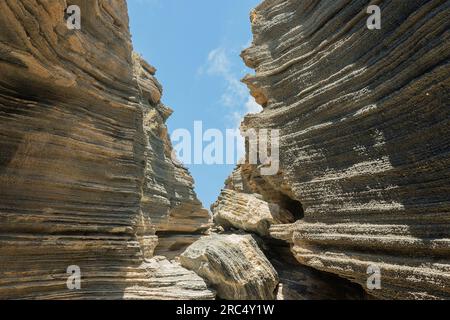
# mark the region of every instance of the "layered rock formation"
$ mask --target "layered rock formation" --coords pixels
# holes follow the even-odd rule
[[[292,193],[288,186],[283,184],[283,182],[277,179],[280,175],[270,179],[263,177],[257,167],[248,163],[244,163],[237,166],[225,183],[225,186],[217,200],[211,207],[215,224],[227,228],[232,227],[250,232],[254,232],[262,236],[268,236],[270,224],[285,224],[294,222],[303,217],[303,208],[301,203],[292,198]]]
[[[300,203],[291,199],[286,195],[277,190],[263,179],[256,167],[248,164],[242,164],[237,167],[227,180],[224,188],[212,208],[214,215],[214,222],[217,227],[213,230],[220,233],[232,234],[236,237],[243,237],[242,232],[255,233],[262,237],[253,236],[261,251],[255,251],[271,264],[276,271],[279,282],[275,293],[277,300],[364,299],[368,297],[359,286],[337,276],[318,271],[306,266],[299,265],[290,251],[288,246],[285,242],[273,239],[269,232],[272,225],[283,226],[278,223],[289,223],[301,218],[303,214],[303,209]],[[259,278],[261,287],[273,285],[271,280],[253,273],[253,268],[246,269],[249,259],[244,255],[231,254],[222,248],[225,244],[211,239],[203,245],[197,245],[197,241],[192,247],[200,246],[202,254],[206,243],[208,250],[214,252],[215,265],[222,266],[206,273],[198,272],[200,261],[206,261],[205,255],[195,254],[193,259],[198,266],[192,268],[192,263],[184,265],[195,271],[209,282],[212,277],[216,286],[224,285],[234,287],[236,292],[241,286],[245,279],[230,281],[229,278],[236,273],[248,279]],[[243,299],[252,299],[246,291],[237,297]],[[181,257],[182,261],[185,254],[191,252],[189,247]],[[224,268],[223,265],[232,265],[232,268]],[[233,273],[227,270],[235,270]]]
[[[370,298],[360,286],[345,279],[339,277],[333,274],[326,273],[304,265],[299,264],[298,262],[290,251],[290,247],[282,241],[265,238],[258,243],[270,262],[278,273],[279,281],[276,300],[364,300]]]
[[[244,79],[254,97],[264,108],[263,112],[245,117],[243,129],[280,129],[280,173],[275,176],[261,176],[258,167],[251,168],[257,183],[302,204],[292,214],[302,219],[292,224],[270,226],[270,236],[290,242],[293,254],[301,264],[341,276],[359,284],[374,296],[380,298],[450,298],[450,139],[450,115],[449,100],[450,74],[448,42],[450,5],[444,0],[377,1],[382,13],[381,30],[369,30],[366,25],[368,1],[266,0],[252,12],[251,19],[254,38],[252,45],[241,54],[247,65],[257,72]],[[381,269],[381,289],[369,290],[367,284],[369,266]],[[246,229],[251,228],[233,218],[227,218],[227,223]],[[263,187],[259,193],[265,201],[272,202],[270,195]]]
[[[171,148],[164,123],[171,111],[160,102],[162,89],[154,77],[155,70],[132,52],[125,0],[70,1],[80,7],[82,19],[81,30],[68,30],[65,18],[66,1],[21,0],[0,2],[0,294],[1,298],[212,298],[213,294],[195,274],[161,258],[153,258],[154,252],[173,255],[200,236],[209,223],[208,213],[201,206],[192,189],[192,179],[184,168],[171,159]],[[72,264],[81,268],[81,290],[68,291],[66,270]],[[158,247],[158,231],[164,239]]]
[[[272,192],[268,191],[267,196],[272,199],[264,199],[262,195],[258,193],[258,183],[250,176],[252,172],[249,165],[243,165],[237,167],[226,183],[225,187],[221,192],[218,199],[211,207],[214,219],[214,223],[227,229],[234,228],[256,233],[262,236],[269,236],[269,226],[273,224],[291,223],[296,220],[289,207],[280,199],[276,197],[280,192]]]
[[[207,300],[215,298],[215,292],[208,287],[203,279],[192,271],[189,271],[176,262],[172,261],[169,262],[165,257],[158,256],[144,262],[137,271],[130,272],[126,275],[134,284],[126,288],[123,296],[118,296],[117,298],[146,300],[150,299],[157,300]]]
[[[382,29],[370,31],[366,26],[368,1],[330,0],[266,0],[251,13],[254,43],[241,54],[246,64],[257,72],[243,80],[265,111],[245,117],[243,129],[280,129],[280,171],[274,176],[264,176],[257,165],[243,164],[234,171],[212,209],[215,222],[228,233],[199,238],[210,226],[210,218],[195,196],[192,179],[185,168],[174,160],[165,122],[172,111],[161,102],[162,88],[155,78],[155,69],[132,51],[125,0],[72,0],[82,11],[82,30],[69,30],[65,22],[66,1],[10,0],[0,2],[0,226],[0,298],[45,298],[212,299],[215,295],[227,299],[364,299],[363,287],[372,297],[450,299],[450,179],[449,38],[450,4],[444,0],[372,1],[382,8]],[[75,265],[81,268],[81,290],[69,290],[67,268]],[[381,289],[370,289],[366,284],[373,269],[380,269]],[[169,260],[179,255],[188,245],[179,262]],[[236,228],[262,237],[244,235]]]
[[[140,104],[143,108],[143,122],[145,145],[144,155],[145,165],[144,180],[142,186],[142,196],[140,200],[140,206],[145,217],[150,219],[153,231],[158,235],[158,243],[155,253],[172,258],[180,254],[186,247],[197,239],[205,231],[210,227],[210,217],[208,211],[202,207],[193,190],[193,180],[186,169],[173,158],[172,147],[165,122],[173,111],[161,103],[162,87],[154,77],[155,69],[149,65],[135,53],[133,57],[134,65],[134,73],[137,78],[140,92]]]

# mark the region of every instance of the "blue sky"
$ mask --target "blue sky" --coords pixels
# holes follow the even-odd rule
[[[245,67],[239,55],[242,50],[250,44],[252,38],[249,17],[250,12],[261,0],[197,0],[193,1],[177,0],[128,0],[130,23],[134,47],[148,62],[157,68],[157,78],[164,87],[163,102],[175,111],[168,122],[170,132],[178,128],[184,128],[193,133],[194,121],[202,121],[204,130],[211,128],[222,130],[237,128],[243,115],[249,112],[258,112],[259,108],[250,96],[246,87],[238,81],[252,71]],[[235,165],[187,165],[195,180],[197,194],[207,209],[216,199],[225,181]]]

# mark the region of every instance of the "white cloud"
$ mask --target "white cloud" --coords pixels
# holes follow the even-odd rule
[[[246,113],[259,113],[262,109],[250,95],[247,87],[238,79],[242,75],[237,76],[230,59],[230,55],[235,53],[223,47],[219,47],[209,52],[206,63],[198,70],[199,75],[219,76],[223,79],[226,85],[225,89],[221,97],[220,101],[224,106],[232,108],[232,118],[235,119],[237,113],[241,119]]]
[[[239,129],[244,116],[249,113],[258,113],[262,111],[262,107],[256,103],[255,99],[250,95],[248,89],[239,79],[246,70],[239,65],[235,66],[230,58],[234,54],[238,57],[237,53],[223,47],[219,47],[209,52],[204,65],[198,69],[198,74],[203,75],[221,77],[226,85],[223,93],[220,98],[220,103],[227,108],[227,114],[226,118],[229,129]],[[239,158],[245,154],[244,149],[244,138],[238,140],[237,150]]]
[[[208,64],[207,65],[207,73],[214,75],[221,75],[226,76],[230,75],[231,65],[230,61],[224,48],[219,47],[209,52],[207,60]]]
[[[247,113],[258,113],[262,111],[263,109],[255,100],[252,96],[249,96],[247,101],[245,104],[245,106]]]

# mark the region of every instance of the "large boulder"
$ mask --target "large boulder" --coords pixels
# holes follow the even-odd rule
[[[276,271],[259,248],[257,243],[251,235],[239,235],[235,234],[227,235],[222,235],[214,234],[202,238],[190,246],[180,257],[181,265],[188,269],[192,270],[205,279],[210,286],[217,291],[217,296],[223,299],[236,300],[269,300],[275,298],[276,290],[278,283],[278,276]]]

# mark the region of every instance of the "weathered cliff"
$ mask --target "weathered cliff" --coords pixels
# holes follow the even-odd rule
[[[172,112],[169,108],[162,104],[160,100],[162,92],[162,87],[154,77],[155,70],[144,61],[138,55],[134,54],[134,73],[137,78],[140,92],[140,104],[143,108],[144,154],[144,180],[142,184],[140,203],[140,208],[146,219],[150,219],[153,231],[158,235],[158,244],[155,249],[155,254],[160,254],[172,258],[182,253],[186,247],[197,239],[205,231],[210,227],[211,219],[207,210],[202,207],[193,190],[193,179],[184,167],[172,158],[172,147],[165,122]]]
[[[264,176],[257,165],[243,164],[234,171],[212,209],[215,223],[228,232],[198,239],[210,225],[210,217],[196,198],[190,174],[171,157],[172,149],[165,124],[172,111],[161,102],[162,88],[155,77],[156,70],[132,50],[125,0],[72,0],[82,10],[81,30],[68,30],[65,19],[66,0],[0,0],[0,298],[48,298],[209,299],[215,296],[230,299],[319,299],[366,298],[362,288],[376,298],[450,298],[450,129],[449,2],[444,0],[376,1],[324,0],[265,0],[251,14],[254,41],[241,57],[256,73],[243,79],[264,111],[244,118],[243,129],[280,129],[280,171],[274,176]],[[382,10],[382,29],[370,31],[366,26],[368,4],[378,4]],[[81,269],[81,290],[69,290],[67,268],[75,265]],[[381,269],[381,289],[368,290],[368,267]],[[169,259],[180,255],[187,246],[178,263]],[[244,235],[238,229],[261,236]]]
[[[245,233],[253,233],[260,250],[255,250],[253,255],[244,255],[230,254],[223,249],[220,242],[211,237],[204,255],[197,254],[191,259],[198,265],[209,253],[213,255],[215,268],[213,272],[198,272],[199,268],[192,268],[193,263],[183,263],[183,256],[198,251],[205,246],[195,242],[181,257],[181,264],[188,268],[195,271],[209,283],[213,283],[217,286],[223,285],[233,287],[235,296],[229,294],[226,298],[242,299],[254,297],[253,292],[271,292],[271,296],[259,295],[282,300],[365,299],[367,296],[359,286],[337,276],[318,271],[310,267],[300,265],[295,259],[285,242],[271,238],[269,231],[271,226],[283,223],[289,223],[302,218],[303,214],[303,209],[300,203],[291,199],[287,187],[284,194],[263,179],[254,166],[247,164],[242,164],[237,167],[226,181],[225,187],[211,208],[214,215],[215,231],[219,233],[231,234],[238,238],[243,237]],[[269,278],[260,276],[254,269],[245,266],[253,263],[250,258],[256,256],[273,267],[277,274],[278,286],[273,290],[273,281]],[[258,285],[265,289],[243,291],[241,283],[246,281],[250,284],[246,288],[259,288],[249,280],[255,278],[260,279]],[[239,281],[234,280],[233,275],[237,275]],[[217,290],[218,296],[222,297],[221,292]]]
[[[162,91],[154,76],[155,70],[132,51],[125,0],[110,1],[100,0],[87,1],[75,0],[70,3],[81,7],[81,30],[68,30],[65,18],[66,1],[21,0],[0,2],[0,286],[0,298],[210,298],[214,296],[201,279],[192,272],[162,258],[153,258],[154,252],[172,257],[199,236],[209,223],[208,213],[201,206],[192,189],[192,180],[187,171],[170,159],[171,148],[164,123],[171,111],[160,102]],[[81,268],[81,290],[69,290],[66,285],[67,267],[75,264]],[[158,234],[163,239],[158,246]]]
[[[253,166],[246,164],[238,166],[226,182],[225,188],[221,192],[217,200],[211,207],[215,224],[227,228],[235,228],[250,232],[256,233],[262,236],[269,236],[269,228],[271,224],[293,223],[296,219],[294,213],[301,213],[301,207],[297,202],[286,201],[286,199],[290,199],[265,183],[260,175],[254,176],[255,171]]]
[[[257,185],[263,186],[258,192],[263,201],[272,202],[270,194],[282,194],[298,205],[292,214],[298,221],[292,224],[271,225],[270,236],[290,242],[295,258],[302,264],[343,277],[360,284],[374,296],[381,298],[450,298],[450,122],[449,91],[450,83],[449,48],[450,2],[443,0],[371,1],[380,6],[382,14],[381,30],[369,30],[366,26],[368,1],[265,0],[251,13],[251,20],[254,37],[252,45],[241,54],[247,65],[257,72],[244,79],[254,97],[264,108],[263,112],[247,116],[242,124],[244,129],[280,129],[280,173],[275,176],[261,176],[256,166],[249,169]],[[381,270],[381,290],[370,290],[366,287],[368,266],[375,266]],[[226,222],[238,228],[250,229],[254,223],[239,222],[235,215]],[[266,186],[273,190],[266,193]]]

